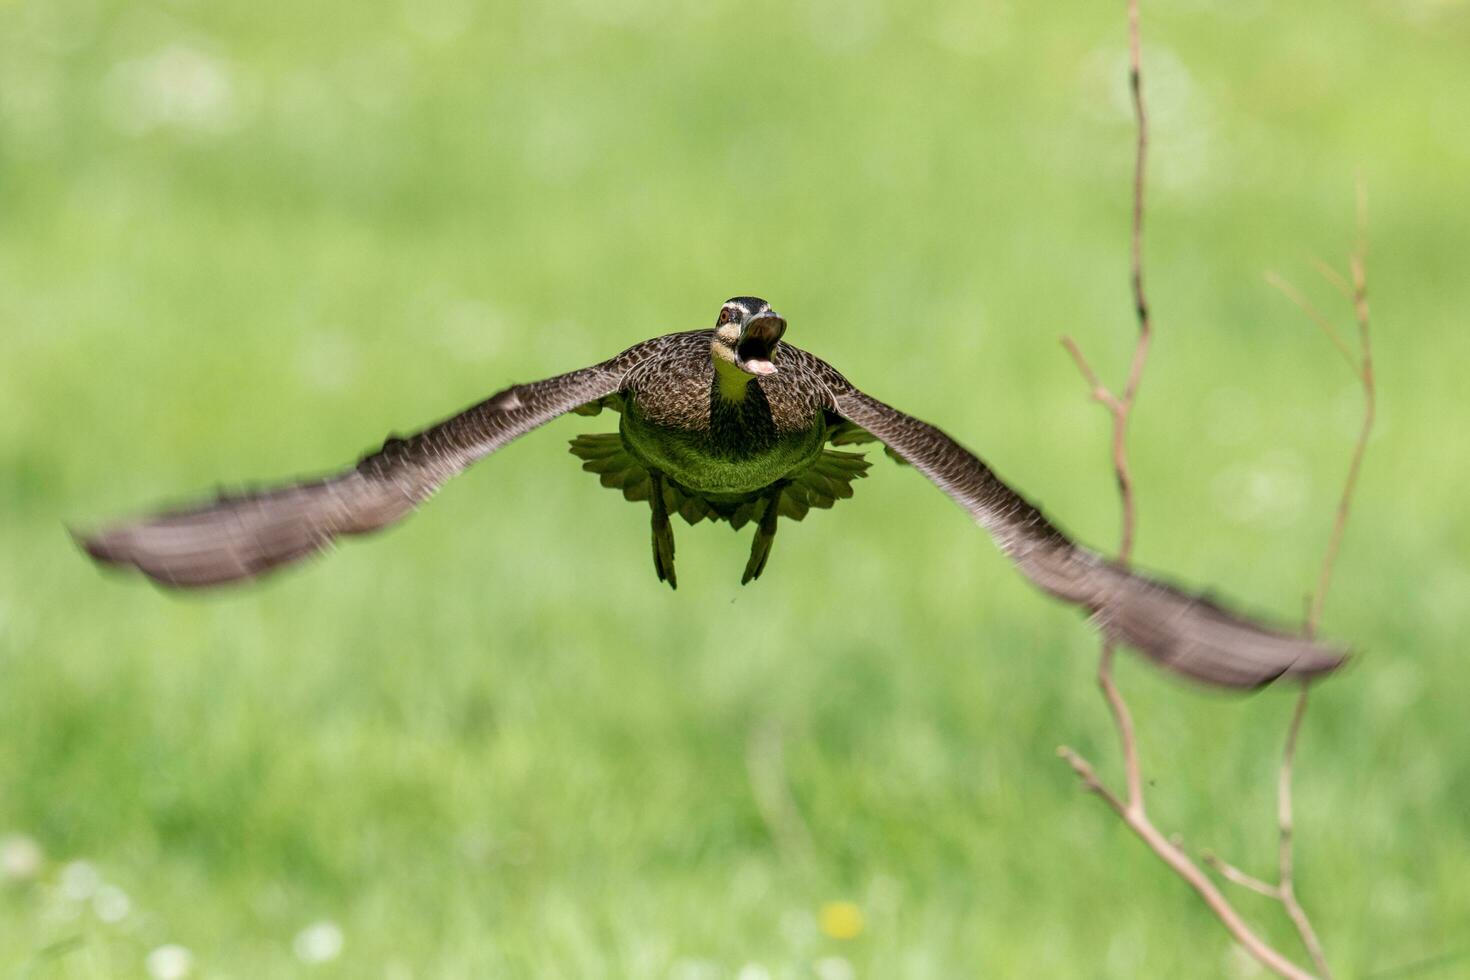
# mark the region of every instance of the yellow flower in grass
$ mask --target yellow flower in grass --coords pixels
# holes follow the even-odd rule
[[[835,901],[822,904],[819,914],[819,927],[824,934],[834,939],[847,940],[855,938],[863,931],[865,922],[861,909],[854,903],[847,901]]]

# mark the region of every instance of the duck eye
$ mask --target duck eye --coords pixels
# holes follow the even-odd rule
[[[718,324],[724,324],[732,322],[735,318],[735,313],[733,309],[729,307],[724,307],[720,312],[718,320]]]

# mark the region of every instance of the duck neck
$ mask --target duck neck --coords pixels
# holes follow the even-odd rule
[[[744,371],[735,364],[716,355],[712,355],[718,391],[721,398],[731,402],[741,402],[747,397],[749,383],[753,380],[752,375]]]

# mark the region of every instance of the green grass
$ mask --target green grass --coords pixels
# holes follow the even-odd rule
[[[646,517],[578,470],[564,440],[606,419],[562,419],[479,466],[403,527],[258,588],[184,599],[99,573],[73,550],[62,527],[214,485],[321,470],[502,386],[581,366],[654,334],[706,325],[729,294],[763,294],[791,319],[790,340],[829,358],[861,386],[953,432],[1088,542],[1117,540],[1105,425],[1056,340],[1071,332],[1110,379],[1123,371],[1133,331],[1125,274],[1130,144],[1119,5],[655,3],[142,3],[10,0],[0,7],[0,834],[27,835],[46,855],[38,881],[0,886],[0,971],[17,977],[137,977],[154,947],[182,943],[202,976],[840,977],[1212,977],[1250,973],[1196,899],[1090,798],[1053,754],[1066,741],[1118,775],[1110,726],[1092,684],[1094,638],[1076,616],[1027,588],[958,509],[918,477],[879,460],[853,500],[784,531],[760,583],[737,586],[749,540],[707,527],[679,531],[680,592],[654,583]],[[1304,735],[1298,789],[1300,891],[1344,977],[1450,955],[1436,976],[1463,972],[1470,903],[1470,787],[1463,638],[1470,623],[1470,455],[1465,454],[1470,141],[1462,104],[1470,21],[1463,4],[1144,4],[1156,132],[1148,266],[1159,335],[1133,430],[1143,562],[1290,620],[1313,583],[1358,413],[1354,382],[1314,327],[1261,279],[1276,268],[1347,326],[1348,313],[1310,266],[1351,246],[1353,174],[1368,184],[1382,411],[1324,629],[1364,651],[1356,668],[1320,687]],[[1156,822],[1265,873],[1273,861],[1273,779],[1290,693],[1232,700],[1183,688],[1129,658],[1119,673],[1140,721]],[[745,762],[753,736],[782,732],[785,776],[814,842],[809,861],[779,850],[757,808]],[[292,953],[293,936],[323,919],[342,928],[341,957],[310,967]],[[103,922],[85,900],[80,860],[131,899],[127,916]],[[823,936],[817,914],[831,900],[855,901],[867,922],[854,940]],[[1295,954],[1276,909],[1246,894],[1240,905]]]

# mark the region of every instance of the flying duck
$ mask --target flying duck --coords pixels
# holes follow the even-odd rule
[[[354,467],[311,481],[219,497],[207,503],[76,535],[81,546],[98,562],[134,568],[167,587],[194,588],[252,579],[321,551],[337,538],[377,531],[405,517],[454,475],[512,440],[565,413],[618,412],[618,432],[575,437],[570,449],[602,483],[651,508],[653,566],[659,580],[676,587],[672,516],[756,528],[742,584],[759,577],[767,565],[780,518],[801,521],[811,508],[826,508],[853,494],[852,482],[869,468],[863,453],[836,448],[879,441],[890,455],[918,470],[981,524],[1024,575],[1043,591],[1086,610],[1104,635],[1191,679],[1225,687],[1252,688],[1286,675],[1305,679],[1341,665],[1345,653],[1281,629],[1271,628],[1173,586],[1142,576],[1074,543],[976,457],[945,433],[862,392],[824,361],[782,340],[787,322],[762,299],[743,295],[723,303],[713,328],[651,338],[595,365],[537,382],[509,387],[475,406],[407,438],[393,437]]]

